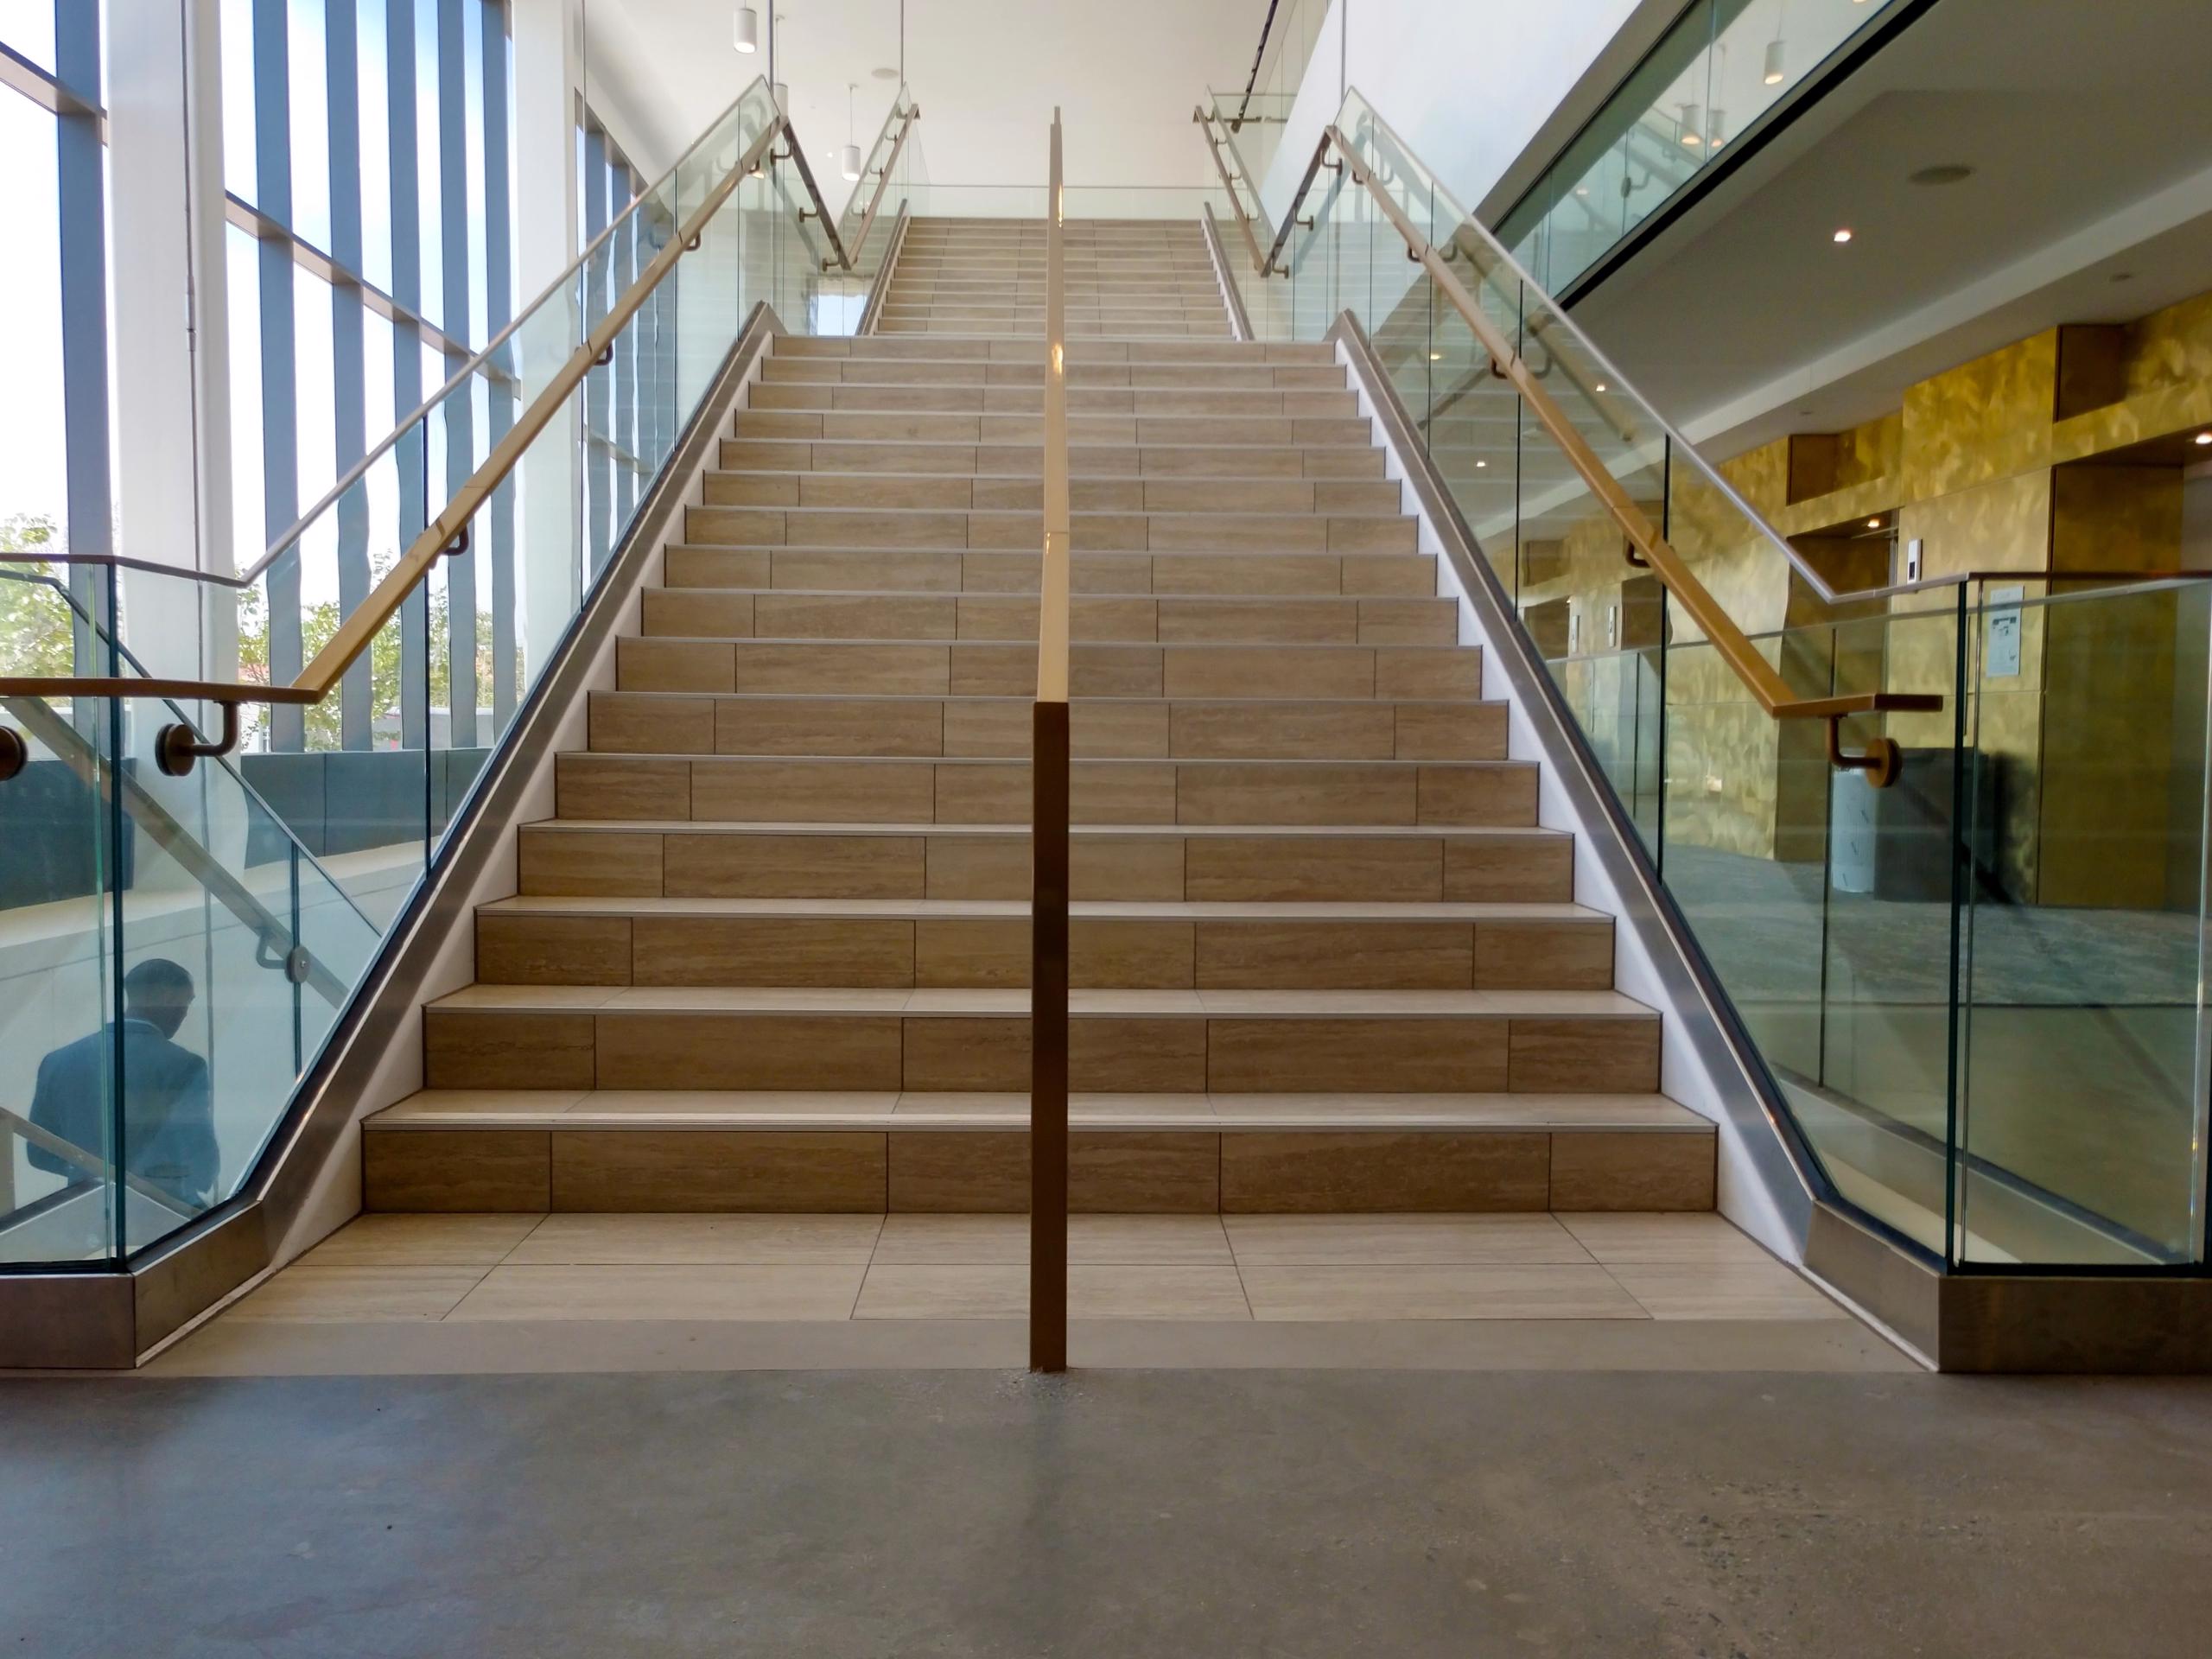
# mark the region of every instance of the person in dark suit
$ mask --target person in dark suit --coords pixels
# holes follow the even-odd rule
[[[157,1186],[196,1211],[211,1204],[220,1161],[213,1132],[210,1078],[207,1061],[173,1041],[194,998],[194,983],[186,969],[172,961],[152,957],[130,969],[124,980],[124,1018],[120,1021],[124,1103],[124,1164],[128,1173]],[[39,1065],[30,1116],[32,1122],[97,1157],[110,1158],[110,1090],[118,1028],[110,1026],[47,1054]],[[86,1172],[54,1153],[34,1147],[27,1149],[33,1167],[83,1180]]]

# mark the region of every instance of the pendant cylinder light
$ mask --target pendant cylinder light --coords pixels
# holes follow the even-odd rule
[[[734,22],[734,48],[740,53],[751,54],[757,50],[759,41],[759,20],[757,12],[748,6],[736,10]]]
[[[1768,44],[1765,49],[1763,80],[1764,84],[1770,86],[1778,85],[1784,79],[1786,72],[1786,48],[1783,41],[1778,37]]]
[[[849,130],[848,141],[839,152],[841,175],[845,181],[856,182],[861,176],[861,159],[860,148],[854,137],[854,101],[857,90],[857,83],[849,83]]]
[[[1702,145],[1702,107],[1695,102],[1686,102],[1681,105],[1680,130],[1680,142],[1686,147],[1697,148]]]

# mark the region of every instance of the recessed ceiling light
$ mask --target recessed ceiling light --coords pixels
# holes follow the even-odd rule
[[[1440,352],[1430,352],[1429,356],[1429,361],[1442,361],[1443,353]]]
[[[2133,280],[2134,274],[2131,271],[2119,271],[2110,274],[2108,281],[2113,283],[2122,283]]]
[[[1832,238],[1834,243],[1839,245],[1847,244],[1853,240],[1853,233],[1852,230],[1847,227],[1841,227],[1834,232]]]
[[[2212,446],[2212,430],[2209,430],[2197,434],[2193,442],[2199,446]]]
[[[1609,390],[1607,384],[1603,382],[1597,382],[1594,386],[1594,391],[1603,393]]]
[[[1924,167],[1908,175],[1910,183],[1923,187],[1942,187],[1961,182],[1974,175],[1976,169],[1971,165],[1961,163],[1943,163]]]
[[[873,78],[886,80],[892,80],[899,78],[899,71],[894,67],[885,66],[874,68],[871,72]]]
[[[1478,469],[1486,468],[1487,465],[1487,461],[1479,460],[1475,463]]]
[[[1878,529],[1882,527],[1882,519],[1878,517],[1870,518],[1867,522],[1867,527],[1871,529]]]
[[[1589,194],[1589,188],[1586,186],[1577,188],[1575,194],[1580,197],[1586,197]]]

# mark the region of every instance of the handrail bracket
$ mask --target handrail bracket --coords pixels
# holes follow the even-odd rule
[[[1895,740],[1885,735],[1869,739],[1865,750],[1854,754],[1843,749],[1840,728],[1845,715],[1836,715],[1827,719],[1827,756],[1829,765],[1837,771],[1866,772],[1869,787],[1885,790],[1897,781],[1902,768],[1902,752]]]
[[[203,741],[196,730],[188,722],[180,721],[162,726],[156,739],[155,755],[157,768],[165,775],[175,778],[188,777],[199,759],[221,757],[234,752],[240,737],[239,704],[235,702],[221,702],[222,721],[219,738],[213,744]]]

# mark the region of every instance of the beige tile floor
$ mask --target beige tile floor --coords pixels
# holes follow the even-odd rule
[[[994,1215],[368,1215],[355,1221],[221,1314],[218,1324],[533,1321],[796,1321],[1020,1319],[1027,1305],[1027,1217]],[[1071,1315],[1076,1319],[1159,1321],[1782,1320],[1848,1319],[1846,1311],[1717,1215],[1469,1215],[1077,1217],[1071,1221]]]

